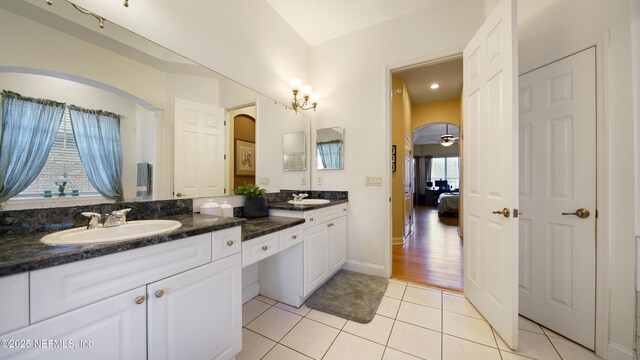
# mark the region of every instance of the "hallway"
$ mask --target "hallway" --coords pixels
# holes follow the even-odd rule
[[[433,286],[460,292],[463,292],[463,251],[462,240],[458,235],[458,217],[438,217],[438,210],[434,207],[415,205],[414,210],[415,229],[403,245],[394,245],[392,255],[392,277],[395,279]]]

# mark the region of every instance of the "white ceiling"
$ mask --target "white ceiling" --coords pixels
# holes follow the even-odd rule
[[[410,96],[412,105],[416,105],[437,101],[461,98],[463,80],[463,71],[462,58],[437,64],[395,72],[394,71],[393,75],[404,79]],[[438,83],[440,87],[434,90],[429,87],[433,83]]]
[[[284,19],[311,47],[319,44],[396,18],[443,3],[447,0],[266,0]]]
[[[434,123],[425,125],[419,128],[414,131],[414,145],[439,144],[440,137],[446,133],[446,124],[442,123]],[[455,137],[459,137],[459,127],[454,125],[448,124],[449,133]]]

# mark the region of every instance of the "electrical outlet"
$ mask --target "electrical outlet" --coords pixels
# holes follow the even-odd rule
[[[302,177],[301,181],[301,185],[306,185],[306,177]]]
[[[382,184],[382,177],[380,176],[366,176],[365,179],[365,186],[381,186]]]
[[[262,185],[269,185],[269,178],[259,178],[259,184]]]
[[[317,177],[317,185],[322,185],[322,177]]]

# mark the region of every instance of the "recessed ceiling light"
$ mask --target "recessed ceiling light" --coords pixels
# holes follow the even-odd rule
[[[432,83],[430,86],[430,88],[434,90],[439,88],[440,85],[437,83]]]

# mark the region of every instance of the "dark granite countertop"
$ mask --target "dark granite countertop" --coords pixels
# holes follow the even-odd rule
[[[247,221],[242,224],[242,241],[248,240],[275,232],[301,224],[305,223],[305,219],[301,218],[284,217],[276,216],[270,216],[270,217],[250,219],[246,219]]]
[[[328,207],[344,203],[348,203],[348,199],[332,199],[327,203],[323,204],[303,205],[297,205],[291,204],[286,201],[272,203],[268,203],[269,209],[274,209],[296,211],[307,211],[321,208]]]
[[[52,246],[41,243],[39,239],[52,231],[7,235],[0,236],[0,277],[8,275],[50,267],[101,256],[167,242],[218,230],[246,224],[246,219],[217,217],[191,213],[164,217],[160,219],[175,220],[183,224],[180,228],[169,233],[138,239],[118,242],[77,246]]]

